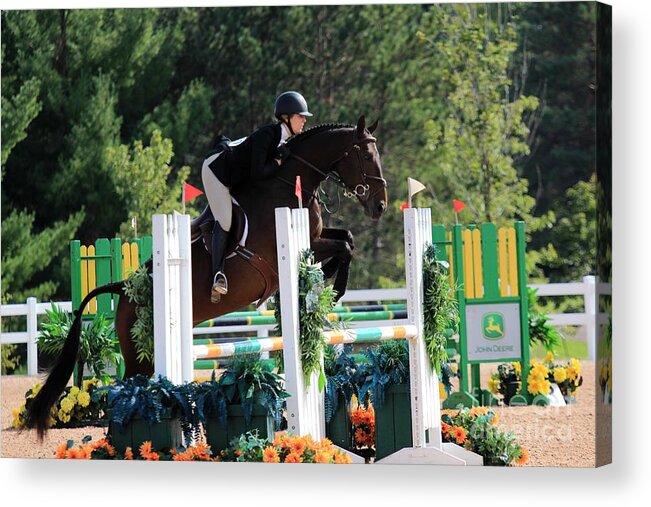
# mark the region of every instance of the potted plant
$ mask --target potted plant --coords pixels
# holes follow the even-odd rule
[[[359,379],[359,401],[366,407],[371,401],[375,411],[376,449],[375,459],[378,460],[402,448],[412,446],[411,419],[411,407],[409,385],[409,360],[408,345],[405,340],[390,340],[381,343],[378,347],[368,349],[363,352],[367,361],[360,366]]]
[[[123,452],[128,446],[136,450],[144,441],[151,441],[153,447],[159,449],[174,449],[182,445],[181,408],[174,393],[175,387],[168,379],[161,377],[155,381],[141,375],[137,375],[124,380],[118,380],[112,385],[102,388],[108,391],[107,403],[109,415],[109,427],[108,432],[112,444],[118,451]]]
[[[273,371],[272,365],[262,360],[255,354],[246,354],[235,358],[217,382],[213,374],[211,381],[203,383],[198,389],[197,408],[205,428],[207,441],[215,453],[227,447],[231,440],[247,432],[257,430],[263,438],[272,438],[276,430],[281,429],[282,421],[282,412],[284,401],[289,395],[284,389],[282,378]]]
[[[521,367],[520,363],[514,362],[512,363],[506,363],[498,365],[497,372],[492,374],[488,384],[491,393],[496,394],[501,394],[505,405],[509,404],[511,399],[521,390]]]
[[[575,358],[571,358],[569,362],[565,363],[555,362],[553,354],[548,351],[544,364],[548,371],[547,380],[557,384],[567,404],[574,403],[577,390],[582,385],[583,379],[581,373],[581,366],[579,361]]]
[[[327,346],[324,355],[324,369],[326,377],[325,397],[324,401],[325,409],[326,435],[334,444],[348,450],[353,450],[352,433],[352,428],[350,420],[350,407],[352,398],[358,394],[357,383],[358,369],[352,353],[352,345],[345,345],[339,350],[333,346]]]

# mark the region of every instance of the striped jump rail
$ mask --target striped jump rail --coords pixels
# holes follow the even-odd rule
[[[413,325],[393,326],[341,330],[324,332],[327,344],[332,345],[336,344],[365,343],[375,342],[392,339],[408,339],[415,338],[417,334],[417,327]],[[193,349],[195,360],[215,359],[251,353],[269,352],[283,349],[283,337],[271,337],[269,338],[261,338],[231,343],[195,345]]]
[[[210,319],[195,326],[200,328],[205,327],[243,326],[264,325],[276,325],[276,320],[272,311],[267,310],[251,316],[221,317],[214,319]],[[327,315],[328,320],[332,322],[344,321],[348,322],[357,321],[390,320],[403,319],[407,319],[407,309],[402,310],[390,311],[342,312],[332,312]],[[265,312],[270,312],[270,315],[266,315]]]

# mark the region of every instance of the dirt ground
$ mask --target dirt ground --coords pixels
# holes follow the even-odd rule
[[[564,407],[495,407],[500,419],[499,426],[502,430],[511,431],[517,435],[519,442],[528,450],[530,457],[528,466],[563,467],[593,467],[595,463],[595,383],[593,362],[583,361],[582,365],[584,381],[575,404]],[[1,401],[2,405],[0,457],[43,458],[52,458],[58,444],[71,439],[79,443],[84,436],[91,435],[94,441],[105,436],[106,428],[96,427],[50,430],[42,442],[38,441],[34,431],[19,431],[12,428],[12,409],[19,407],[24,399],[24,393],[38,380],[33,377],[3,376],[1,380]],[[482,365],[482,386],[486,384],[494,365]]]

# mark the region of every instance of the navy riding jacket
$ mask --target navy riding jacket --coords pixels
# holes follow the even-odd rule
[[[279,123],[262,126],[256,130],[241,143],[224,152],[211,163],[209,167],[220,181],[228,187],[234,187],[241,184],[250,179],[257,180],[269,178],[275,175],[280,167],[275,158],[277,154],[277,147],[281,140],[282,128]]]

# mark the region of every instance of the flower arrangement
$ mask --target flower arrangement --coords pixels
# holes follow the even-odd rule
[[[558,385],[561,392],[565,397],[574,397],[582,384],[581,367],[580,363],[576,358],[572,358],[566,363],[555,362],[553,352],[548,351],[542,363],[536,359],[531,359],[529,372],[527,379],[527,391],[534,396],[541,394],[548,395],[551,391],[551,384],[554,383]],[[521,380],[521,363],[506,363],[498,365],[498,371],[492,374],[488,384],[489,390],[494,394],[503,394],[504,402],[508,403],[512,395],[519,391]],[[518,386],[515,390],[513,386]]]
[[[292,463],[347,464],[351,462],[350,456],[336,449],[330,440],[326,438],[317,443],[310,435],[300,436],[295,436],[282,432],[277,433],[273,441],[259,438],[256,432],[249,432],[232,442],[229,447],[221,452],[221,461],[238,462]]]
[[[505,404],[508,404],[511,398],[520,391],[521,385],[521,366],[519,362],[507,363],[498,365],[497,372],[494,372],[488,382],[488,388],[492,394],[501,394]]]
[[[569,362],[562,364],[554,361],[553,353],[548,352],[544,361],[544,364],[548,370],[547,380],[557,384],[561,392],[566,399],[576,396],[578,389],[582,384],[583,380],[581,373],[581,363],[575,358],[571,358]]]
[[[57,428],[65,428],[99,424],[105,416],[106,404],[106,392],[102,390],[100,380],[93,378],[83,381],[81,389],[76,386],[68,386],[51,409],[50,417],[50,427]],[[27,408],[43,386],[39,382],[25,393],[25,401],[20,407],[13,410],[13,416],[12,427],[19,429],[26,428],[26,416]]]
[[[354,408],[351,413],[351,421],[353,432],[353,440],[355,449],[360,449],[364,448],[373,449],[375,445],[375,413],[372,405],[371,404],[367,407],[359,405]]]
[[[490,407],[474,407],[455,410],[441,410],[441,424],[442,438],[444,442],[452,442],[483,456],[485,465],[500,466],[523,465],[528,461],[528,454],[525,448],[518,444],[515,437],[512,433],[500,431],[497,427],[499,419],[496,413]]]
[[[122,455],[111,444],[109,439],[105,438],[91,443],[91,436],[85,436],[80,445],[75,447],[75,441],[69,440],[59,445],[55,452],[55,458],[62,459],[121,460],[168,461],[218,461],[218,458],[213,456],[209,445],[199,442],[195,446],[179,449],[173,449],[168,452],[157,451],[153,449],[151,441],[143,442],[135,454],[131,447],[127,447]]]

